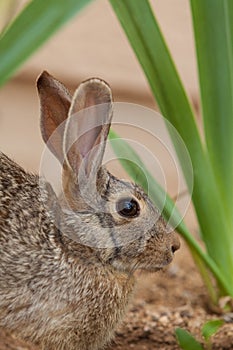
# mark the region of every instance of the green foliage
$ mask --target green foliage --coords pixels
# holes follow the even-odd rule
[[[230,0],[218,1],[220,0],[190,0],[191,6],[198,64],[202,110],[207,151],[212,164],[219,188],[221,190],[223,200],[222,204],[227,214],[226,216],[232,229],[233,213],[233,188],[232,184],[233,174],[233,139],[232,135],[233,125],[233,28],[233,2]]]
[[[232,38],[233,20],[232,2],[228,0],[223,1],[213,0],[195,0],[191,1],[199,70],[199,75],[205,131],[205,138],[203,144],[196,125],[193,112],[169,51],[148,1],[120,0],[109,0],[113,8],[143,69],[155,98],[163,114],[175,127],[183,139],[190,154],[194,170],[194,188],[192,197],[209,260],[212,266],[208,265],[208,271],[206,261],[198,256],[198,266],[209,291],[213,302],[217,303],[221,295],[233,295],[233,215],[232,174],[233,163],[232,159],[233,109],[233,81],[232,77],[233,69],[233,42]],[[218,289],[216,291],[215,283],[208,277],[209,269],[213,275],[218,285]],[[184,164],[180,163],[188,185],[188,174]],[[181,160],[180,150],[173,138],[173,140],[178,156]],[[195,248],[189,244],[192,252],[196,258]],[[177,230],[182,234],[179,225]],[[220,272],[217,277],[216,271]]]
[[[204,350],[200,342],[199,342],[187,331],[183,329],[179,328],[178,327],[175,331],[176,337],[178,342],[180,346],[183,350]],[[213,335],[217,333],[217,332],[224,323],[224,321],[219,319],[215,319],[217,320],[212,320],[205,323],[201,329],[201,333],[205,341],[205,348],[210,350],[212,349],[212,345],[211,344],[210,339]]]
[[[183,329],[179,328],[177,328],[176,331],[175,331],[178,342],[181,348],[181,349],[186,350],[204,350],[204,349],[200,343],[187,331]]]
[[[224,323],[224,321],[220,319],[215,319],[217,320],[212,320],[205,323],[202,328],[202,335],[207,343],[213,334],[214,335],[223,325]]]
[[[87,4],[92,0],[47,0],[43,1],[39,0],[33,0],[26,6],[20,14],[0,37],[0,86],[4,83],[27,58],[37,49],[56,31],[66,22],[71,18]]]

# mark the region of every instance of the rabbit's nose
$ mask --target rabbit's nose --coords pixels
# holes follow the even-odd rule
[[[180,241],[177,234],[175,234],[174,232],[173,237],[171,244],[171,250],[173,254],[180,248]]]

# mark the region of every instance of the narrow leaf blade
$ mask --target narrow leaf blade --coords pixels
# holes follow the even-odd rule
[[[176,336],[179,344],[182,349],[185,350],[204,350],[204,349],[200,343],[187,331],[183,329],[179,328],[178,327],[175,331]]]
[[[217,320],[212,320],[205,323],[202,328],[202,335],[205,339],[207,341],[209,340],[212,335],[213,335],[223,326],[224,322],[224,321],[220,319],[215,319]]]
[[[26,6],[14,21],[3,34],[0,38],[0,85],[2,85],[31,54],[38,48],[57,30],[69,19],[72,17],[92,0],[48,0],[44,1],[38,0],[33,0]]]
[[[207,149],[217,180],[219,186],[223,193],[224,199],[222,204],[225,208],[226,215],[233,223],[233,188],[232,184],[233,174],[233,139],[232,135],[233,131],[233,31],[233,2],[230,0],[218,1],[220,0],[190,0],[191,4],[192,12],[199,72],[199,77],[202,108]]]

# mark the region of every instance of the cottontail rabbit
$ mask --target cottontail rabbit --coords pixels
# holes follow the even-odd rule
[[[64,86],[45,71],[38,79],[38,88],[41,106],[41,130],[44,141],[63,166],[63,195],[58,197],[48,183],[39,180],[38,176],[27,173],[4,154],[0,154],[0,327],[45,350],[87,350],[102,349],[112,337],[115,329],[123,317],[135,284],[133,273],[136,269],[157,271],[172,261],[173,254],[179,247],[179,240],[174,232],[168,233],[164,220],[142,189],[135,184],[117,179],[101,165],[112,116],[112,100],[110,87],[103,81],[98,79],[90,79],[81,84],[72,98]],[[95,122],[99,118],[97,104],[101,107],[101,123],[90,130],[85,129],[90,120]],[[71,123],[71,116],[77,112],[81,113],[77,126]],[[70,141],[70,135],[76,135],[76,140]],[[79,130],[87,130],[83,134]]]

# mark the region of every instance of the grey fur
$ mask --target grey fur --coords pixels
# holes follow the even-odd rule
[[[136,185],[118,180],[102,167],[97,170],[94,180],[99,197],[104,199],[105,213],[97,212],[83,201],[76,181],[80,158],[78,165],[70,152],[64,167],[64,195],[68,198],[69,206],[64,205],[64,197],[57,198],[50,185],[39,181],[39,177],[28,173],[2,153],[0,153],[0,327],[33,344],[44,350],[93,350],[102,349],[111,339],[117,326],[123,317],[132,294],[135,282],[133,272],[138,268],[151,271],[156,271],[171,262],[174,250],[179,249],[179,242],[175,233],[167,233],[165,222],[144,192]],[[42,73],[42,81],[39,86],[42,108],[42,113],[53,106],[46,107],[48,93],[65,96],[66,101],[62,111],[68,109],[70,96],[63,86],[47,73]],[[120,192],[136,199],[143,209],[137,219],[125,219],[112,210],[116,197]],[[92,79],[84,84],[92,92],[93,80],[99,90],[98,98],[102,101],[102,88],[109,101],[111,97],[108,93],[109,88],[102,80]],[[48,138],[47,120],[45,114],[42,118],[42,131],[46,143]],[[57,157],[61,156],[62,145],[51,144],[51,149]],[[103,147],[93,156],[97,163],[102,160]],[[85,239],[92,237],[98,244],[86,245]],[[132,239],[125,241],[124,226]],[[112,242],[109,246],[102,247],[100,240]],[[109,130],[98,130],[106,138]],[[60,97],[59,104],[54,107],[57,111],[64,97]],[[94,173],[89,164],[88,173]],[[59,121],[67,119],[61,115]],[[93,227],[95,228],[89,237],[88,235]]]

